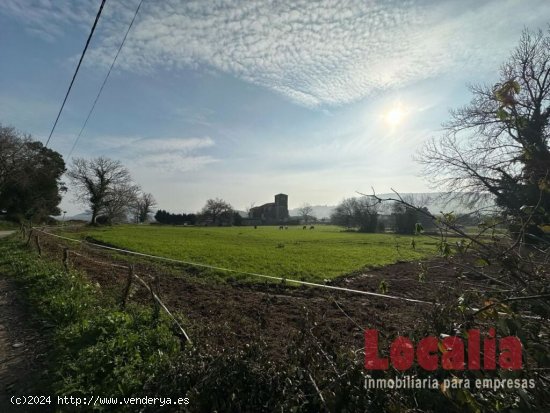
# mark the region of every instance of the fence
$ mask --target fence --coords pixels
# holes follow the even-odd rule
[[[65,270],[69,271],[69,258],[70,254],[80,257],[96,264],[128,270],[128,276],[127,281],[121,301],[121,307],[125,309],[134,278],[150,293],[152,300],[158,308],[156,312],[157,316],[160,308],[171,318],[187,342],[192,345],[192,341],[186,331],[178,320],[159,297],[159,282],[158,277],[151,277],[153,282],[148,283],[143,279],[147,276],[141,276],[134,271],[134,267],[131,265],[128,266],[97,260],[80,253],[73,251],[69,248],[63,245],[63,255],[62,262]],[[22,237],[27,239],[27,246],[31,241],[33,232],[41,233],[46,235],[79,243],[86,243],[83,241],[48,233],[44,229],[32,228],[28,229],[28,234],[26,234],[27,229],[22,226],[21,231]],[[35,233],[34,240],[39,256],[42,256],[42,247],[39,235]],[[85,242],[96,247],[100,245]]]
[[[439,306],[439,303],[417,299],[348,288],[280,277],[269,275],[226,268],[200,263],[193,262],[148,254],[99,244],[83,240],[63,236],[46,231],[49,227],[33,228],[27,229],[22,227],[22,236],[27,238],[27,243],[29,245],[34,231],[36,233],[34,239],[39,255],[43,254],[38,233],[73,243],[83,244],[91,247],[149,259],[180,264],[224,272],[241,274],[259,278],[285,282],[317,288],[376,297],[385,299],[396,300],[418,304],[434,306]],[[188,342],[192,342],[181,324],[159,297],[159,294],[155,292],[154,284],[148,283],[142,279],[139,275],[134,272],[132,266],[127,266],[95,260],[64,247],[63,261],[66,268],[68,268],[69,253],[77,255],[101,265],[104,265],[126,269],[129,273],[127,285],[122,302],[125,304],[131,284],[131,279],[134,278],[150,292],[152,298],[175,323]],[[470,307],[465,310],[474,313],[478,313],[484,309]],[[537,319],[541,317],[524,315],[520,316],[524,318]],[[506,313],[498,313],[501,315],[506,315]],[[158,278],[155,282],[158,286]]]

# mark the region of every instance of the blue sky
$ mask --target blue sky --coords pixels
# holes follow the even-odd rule
[[[304,204],[334,204],[358,191],[388,192],[391,187],[403,192],[425,192],[430,190],[412,157],[425,140],[440,133],[441,123],[448,119],[448,109],[468,103],[467,83],[494,82],[498,79],[498,68],[515,45],[523,28],[547,28],[550,4],[547,0],[429,1],[223,1],[145,0],[114,70],[73,156],[83,157],[108,156],[122,161],[145,191],[153,193],[162,209],[191,212],[199,209],[208,197],[222,197],[239,209],[271,201],[274,193],[287,192],[291,208]],[[0,122],[27,132],[44,141],[54,121],[100,2],[84,0],[1,0],[0,5]],[[107,1],[103,14],[51,143],[51,147],[67,157],[139,0]],[[71,213],[81,210],[68,193],[62,207]]]

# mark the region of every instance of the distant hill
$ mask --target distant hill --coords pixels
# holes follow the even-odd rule
[[[319,219],[325,218],[329,218],[330,216],[333,212],[336,206],[320,205],[315,205],[317,206],[312,206],[313,212],[312,210],[312,215]],[[289,209],[289,215],[292,216],[298,216],[300,215],[299,208]]]
[[[71,220],[86,221],[90,221],[92,216],[93,215],[89,212],[85,212],[72,216],[67,216],[66,215],[65,220]],[[61,219],[60,217],[56,217],[57,219]]]
[[[449,200],[449,196],[448,193],[440,192],[435,193],[400,193],[401,197],[405,198],[412,198],[414,204],[420,206],[425,206],[433,213],[445,212],[464,213],[470,212],[473,210],[455,200]],[[397,198],[396,193],[387,193],[377,195],[381,198]],[[490,207],[495,204],[489,200],[480,204],[479,207]]]

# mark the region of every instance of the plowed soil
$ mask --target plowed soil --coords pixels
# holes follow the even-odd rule
[[[218,334],[203,337],[210,345],[224,347],[239,347],[258,339],[264,340],[275,353],[293,336],[307,328],[314,334],[340,347],[358,349],[364,347],[363,336],[365,328],[378,328],[382,335],[406,334],[412,331],[418,331],[421,324],[438,316],[438,308],[432,304],[413,303],[405,301],[313,287],[297,287],[290,284],[235,282],[209,282],[192,268],[153,265],[145,262],[134,262],[135,273],[154,285],[153,278],[158,276],[159,296],[169,309],[181,316],[190,336],[201,334],[201,325],[208,323]],[[387,294],[398,297],[417,299],[435,303],[441,300],[456,300],[462,291],[476,288],[478,281],[457,276],[457,272],[444,259],[433,259],[422,263],[427,269],[424,281],[419,281],[420,265],[416,262],[402,262],[350,277],[337,279],[331,285],[375,293],[379,293],[382,279],[387,286]],[[110,264],[127,265],[126,260],[95,249],[75,247],[75,253],[69,252],[71,266],[85,271],[90,280],[100,286],[101,290],[117,299],[121,299],[128,279],[128,270]],[[130,300],[152,306],[151,293],[134,281]],[[52,240],[43,240],[42,247],[48,255],[62,259],[61,245]]]

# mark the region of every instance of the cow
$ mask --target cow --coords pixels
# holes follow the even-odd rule
[[[310,228],[308,229],[313,230],[314,228],[314,226],[310,226]]]
[[[303,228],[303,230],[306,230],[307,226],[304,225]]]

